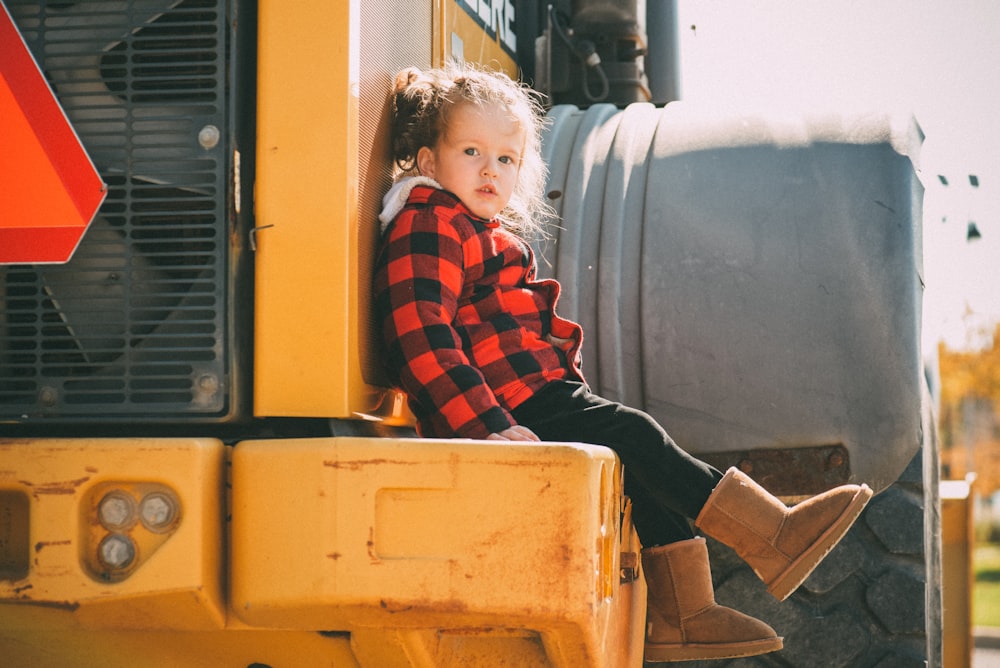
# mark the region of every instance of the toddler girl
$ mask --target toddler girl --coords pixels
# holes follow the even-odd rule
[[[792,593],[848,530],[873,493],[867,486],[845,485],[788,508],[736,468],[724,473],[682,451],[647,413],[593,395],[581,372],[582,329],[555,312],[561,286],[556,281],[537,279],[534,255],[523,237],[538,232],[548,212],[543,198],[545,169],[540,155],[541,109],[533,92],[502,74],[455,66],[424,72],[409,68],[397,76],[393,93],[392,151],[401,174],[383,201],[381,244],[374,276],[375,314],[383,335],[391,377],[406,393],[421,436],[510,440],[587,442],[613,448],[624,466],[624,491],[632,499],[634,523],[643,547],[642,564],[648,587],[645,657],[648,662],[747,656],[781,649],[782,641],[766,623],[715,603],[705,541],[694,535],[689,520],[705,533],[734,548],[780,601]]]

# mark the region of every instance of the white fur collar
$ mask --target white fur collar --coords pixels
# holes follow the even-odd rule
[[[396,181],[382,199],[383,209],[379,216],[380,224],[380,229],[383,234],[388,226],[405,205],[412,190],[419,185],[427,185],[441,190],[441,185],[432,178],[425,176],[405,176]]]

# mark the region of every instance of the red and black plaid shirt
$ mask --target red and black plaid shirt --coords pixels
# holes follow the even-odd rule
[[[516,424],[509,412],[553,379],[582,379],[578,361],[583,332],[578,324],[554,315],[560,287],[556,280],[535,280],[536,267],[533,254],[524,240],[492,223],[476,218],[453,194],[426,186],[417,186],[383,237],[374,272],[375,313],[387,348],[389,372],[408,395],[410,406],[418,420],[418,432],[425,436],[482,438]],[[548,337],[566,340],[563,351]]]

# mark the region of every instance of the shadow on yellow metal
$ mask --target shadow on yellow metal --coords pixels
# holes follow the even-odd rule
[[[212,439],[0,440],[0,655],[5,666],[230,666],[267,665],[375,667],[492,666],[628,667],[641,665],[645,586],[637,570],[624,585],[622,553],[638,554],[638,540],[622,505],[619,464],[612,451],[596,446],[403,439],[331,438],[245,442],[232,449]],[[226,541],[227,466],[231,458],[231,541]]]
[[[277,630],[261,631],[223,630],[212,632],[129,631],[101,630],[51,630],[0,631],[0,665],[9,668],[239,668],[271,666],[275,668],[361,668],[352,651],[349,637],[345,634],[326,637],[317,633]]]

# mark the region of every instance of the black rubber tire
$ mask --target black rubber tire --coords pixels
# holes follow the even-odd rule
[[[940,543],[932,537],[939,536],[940,521],[936,447],[924,444],[898,481],[874,498],[849,533],[801,587],[784,603],[773,599],[747,565],[729,548],[709,538],[709,549],[717,601],[768,622],[784,639],[784,649],[771,654],[730,660],[686,662],[693,668],[801,667],[848,668],[919,668],[941,666]]]

